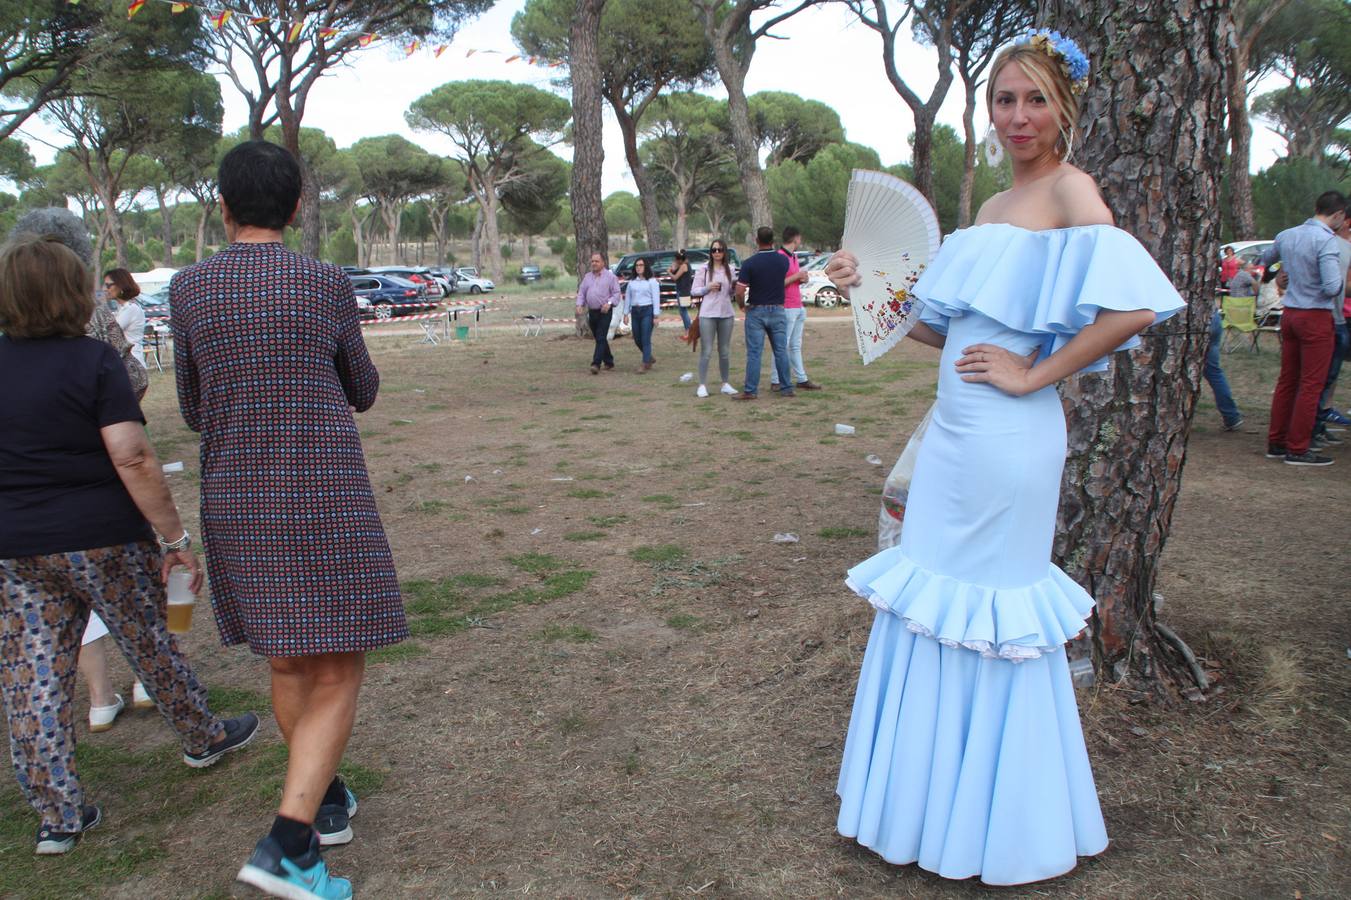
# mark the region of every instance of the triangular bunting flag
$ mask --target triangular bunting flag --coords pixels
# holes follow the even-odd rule
[[[413,40],[407,47],[405,53],[406,57],[413,55],[419,48],[421,46],[419,40]]]
[[[447,45],[440,45],[434,49],[434,58],[439,58],[447,48]]]
[[[507,58],[504,62],[511,63],[522,58],[518,55],[512,55]]]
[[[233,15],[232,10],[224,10],[209,17],[213,25],[215,30],[219,31],[223,29]]]
[[[295,42],[300,39],[303,29],[303,21],[292,22],[287,33],[287,42]]]
[[[188,9],[192,8],[192,4],[185,2],[174,2],[171,6],[171,14],[180,14],[187,11]]]
[[[362,34],[358,39],[358,45],[363,48],[368,47],[377,39],[377,34]]]
[[[264,16],[256,16],[250,18],[250,25],[259,26],[267,24],[271,22],[271,18]]]
[[[132,0],[127,9],[127,16],[128,20],[134,17],[144,7],[146,0]]]
[[[318,28],[318,36],[321,38],[326,38],[334,36],[338,33],[338,29],[326,26]]]

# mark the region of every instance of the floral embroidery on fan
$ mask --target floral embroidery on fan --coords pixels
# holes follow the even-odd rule
[[[870,300],[864,303],[862,309],[867,313],[868,321],[872,327],[866,329],[865,334],[872,343],[880,343],[887,340],[894,331],[906,323],[914,310],[914,301],[910,294],[910,290],[922,274],[924,267],[918,266],[905,274],[902,285],[898,286],[891,281],[892,273],[876,270],[872,274],[883,281],[884,287],[884,296],[877,300]]]

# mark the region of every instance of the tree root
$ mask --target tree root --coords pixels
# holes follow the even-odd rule
[[[1209,687],[1209,680],[1203,668],[1199,663],[1193,651],[1171,628],[1155,620],[1154,625],[1156,632],[1181,655],[1188,667],[1199,689],[1205,692]]]

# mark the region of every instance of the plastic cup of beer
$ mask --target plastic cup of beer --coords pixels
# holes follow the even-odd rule
[[[195,597],[190,587],[192,576],[190,571],[183,567],[176,567],[170,571],[168,586],[168,601],[167,608],[168,630],[173,633],[186,634],[191,628]]]

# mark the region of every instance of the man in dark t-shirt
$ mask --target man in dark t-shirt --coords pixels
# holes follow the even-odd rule
[[[735,293],[736,299],[745,303],[744,331],[747,349],[747,368],[743,390],[735,399],[752,400],[757,397],[764,341],[768,336],[779,381],[785,387],[779,392],[780,397],[795,397],[790,377],[787,347],[787,322],[784,310],[785,280],[788,276],[789,260],[774,249],[774,231],[762,225],[757,231],[757,252],[744,261],[739,272]]]

